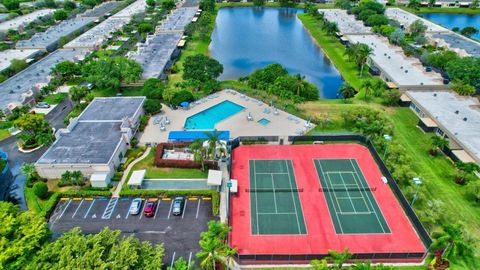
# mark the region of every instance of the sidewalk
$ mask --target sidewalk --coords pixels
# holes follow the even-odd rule
[[[133,166],[146,157],[147,157],[150,152],[152,148],[150,147],[148,147],[142,155],[143,156],[141,156],[129,164],[127,168],[126,168],[120,181],[112,195],[112,197],[119,197],[123,186],[126,181]]]

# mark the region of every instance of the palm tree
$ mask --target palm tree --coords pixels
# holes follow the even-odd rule
[[[344,82],[341,86],[339,90],[340,94],[342,95],[345,100],[351,98],[355,96],[356,92],[354,88],[347,82]]]
[[[351,268],[353,269],[364,270],[368,270],[375,269],[372,266],[370,261],[365,261],[367,262],[356,262],[353,264]]]
[[[344,263],[348,261],[353,255],[350,253],[348,248],[345,248],[342,252],[338,252],[331,250],[328,251],[328,255],[327,259],[332,261],[336,265],[338,269],[342,269]]]
[[[295,76],[296,80],[295,83],[295,87],[297,95],[298,96],[300,96],[300,93],[305,89],[305,85],[304,82],[305,76],[299,75],[301,74],[296,74]]]
[[[190,264],[186,261],[185,260],[183,257],[180,257],[174,262],[173,266],[169,267],[167,267],[167,270],[188,270],[192,268],[192,265],[195,263],[190,263]]]
[[[366,101],[369,94],[374,88],[374,87],[373,83],[371,79],[367,79],[362,82],[361,88],[365,90],[364,100]]]
[[[361,77],[363,76],[363,71],[365,63],[366,64],[368,57],[372,55],[373,53],[373,49],[371,48],[366,44],[360,43],[357,48],[356,51],[356,60],[357,64],[361,66],[360,78]]]
[[[371,78],[373,90],[373,94],[375,97],[379,97],[382,96],[382,95],[386,89],[386,85],[384,81],[382,79],[378,78],[373,78],[372,80]]]
[[[349,46],[345,49],[345,51],[344,55],[346,55],[350,61],[354,61],[355,59],[356,51],[355,53],[356,45],[357,44],[353,44]]]
[[[449,141],[446,139],[442,137],[438,136],[433,136],[432,139],[432,147],[430,151],[430,154],[434,156],[435,156],[438,154],[439,150],[442,150],[449,146]]]
[[[203,141],[197,138],[194,141],[189,147],[194,155],[194,161],[195,161],[201,164],[202,171],[206,170],[205,169],[204,163],[205,157],[205,149],[203,146]]]
[[[196,254],[196,257],[201,260],[200,265],[202,268],[208,270],[216,268],[216,264],[220,263],[225,267],[225,264],[221,254],[220,254],[223,249],[224,244],[220,242],[220,240],[216,238],[207,238],[199,240],[199,244],[202,250]]]
[[[210,132],[205,132],[205,134],[207,137],[208,145],[209,145],[208,149],[208,153],[213,157],[214,157],[217,144],[218,140],[219,142],[219,137],[221,133],[215,129],[216,130],[214,130]]]
[[[469,257],[472,253],[472,248],[465,240],[462,229],[461,225],[455,225],[447,224],[443,226],[443,232],[440,233],[436,232],[431,235],[435,240],[431,246],[431,250],[439,250],[443,249],[443,257],[448,259],[458,257]]]
[[[310,264],[314,270],[326,270],[331,269],[328,266],[327,260],[323,259],[321,260],[312,260],[310,263]]]
[[[27,177],[25,178],[35,178],[37,176],[37,172],[33,163],[25,163],[21,168],[22,173]]]

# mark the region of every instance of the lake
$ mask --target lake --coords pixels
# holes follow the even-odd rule
[[[319,88],[321,98],[332,99],[337,98],[338,90],[342,82],[339,72],[331,63],[314,41],[296,15],[304,11],[299,9],[271,8],[243,7],[241,8],[223,8],[219,10],[216,20],[216,25],[212,35],[212,40],[209,48],[211,56],[224,65],[224,71],[220,78],[221,80],[236,79],[249,75],[255,70],[272,63],[278,63],[285,67],[291,75],[300,73],[310,82]]]
[[[441,25],[450,29],[457,27],[461,29],[467,26],[472,26],[480,30],[480,15],[458,14],[434,13],[424,13],[420,14],[423,18],[427,19],[433,22]],[[478,34],[471,36],[476,39],[480,41],[480,33],[476,33]]]

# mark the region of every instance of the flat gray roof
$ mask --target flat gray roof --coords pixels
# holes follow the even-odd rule
[[[109,38],[111,33],[119,29],[129,22],[129,18],[119,18],[111,17],[106,20],[92,28],[65,45],[64,48],[88,48],[92,49],[96,46],[100,46],[107,38]]]
[[[78,16],[72,19],[66,20],[47,29],[45,32],[37,33],[28,40],[22,40],[16,43],[16,48],[32,48],[45,49],[52,45],[55,45],[62,37],[67,36],[84,27],[95,20],[95,18],[89,17],[82,17]]]
[[[100,98],[95,98],[82,113],[79,117],[79,121],[110,121],[114,122],[122,121],[122,119],[126,117],[130,118],[133,117],[138,110],[143,104],[145,97],[102,97]]]
[[[113,15],[112,17],[118,18],[121,17],[125,17],[130,18],[134,15],[138,13],[144,12],[146,8],[146,1],[144,0],[138,0],[136,1],[120,11]]]
[[[0,108],[4,108],[10,103],[15,103],[22,104],[22,94],[34,88],[37,84],[48,83],[51,69],[58,63],[62,61],[73,61],[77,58],[82,58],[90,52],[88,50],[80,49],[62,49],[54,52],[28,67],[26,69],[0,84]]]
[[[9,50],[1,51],[0,54],[0,71],[2,71],[9,67],[13,59],[23,60],[34,57],[41,52],[37,49],[24,49],[20,50],[16,49],[7,49]]]
[[[376,66],[386,73],[391,80],[396,83],[399,87],[403,86],[436,85],[443,85],[443,80],[440,74],[433,72],[426,72],[420,61],[414,57],[407,57],[403,52],[402,48],[396,46],[390,45],[387,39],[385,38],[374,35],[348,35],[347,38],[353,43],[362,43],[366,44],[373,49],[373,54],[370,58],[372,59]]]
[[[180,7],[182,8],[175,9],[171,14],[167,15],[167,18],[163,21],[161,25],[157,27],[158,31],[165,31],[172,30],[183,31],[186,26],[190,23],[198,10],[198,8],[196,7]]]
[[[100,17],[106,15],[106,14],[111,12],[121,4],[124,2],[110,1],[109,2],[105,2],[100,5],[97,6],[92,9],[88,10],[79,16],[86,17]]]
[[[406,27],[407,28],[409,28],[412,23],[417,20],[419,20],[423,22],[427,27],[426,33],[427,32],[449,32],[450,30],[441,26],[430,21],[420,17],[402,9],[398,8],[387,8],[385,14],[385,15],[391,19],[395,20]]]
[[[40,9],[42,10],[37,10],[32,12],[25,15],[19,16],[7,21],[0,23],[0,31],[2,32],[6,32],[10,29],[17,30],[21,27],[26,25],[34,21],[40,17],[51,14],[56,10],[54,9]]]
[[[356,20],[355,16],[348,14],[346,10],[338,9],[318,9],[319,12],[323,12],[326,20],[336,23],[341,34],[368,34],[372,33],[371,28],[364,25],[362,21]]]
[[[469,97],[461,97],[451,92],[443,91],[429,92],[411,91],[407,91],[407,93],[415,104],[420,105],[431,118],[444,128],[441,128],[455,137],[456,141],[463,146],[466,151],[473,155],[476,160],[480,160],[480,103],[475,98]]]
[[[143,78],[159,77],[167,64],[171,59],[172,54],[176,48],[177,44],[182,37],[182,33],[169,32],[171,33],[159,33],[148,37],[145,44],[140,45],[137,52],[133,52],[129,54],[129,57],[137,61],[142,66],[143,72]]]
[[[103,164],[108,163],[121,139],[120,122],[105,122],[89,123],[79,122],[70,133],[63,133],[47,151],[37,162],[40,164]]]
[[[465,51],[469,56],[480,57],[480,43],[465,37],[453,32],[447,33],[439,33],[431,34],[432,38],[438,41],[439,45],[448,47],[451,50],[455,51],[461,55],[466,56],[464,53],[460,53],[459,50]]]

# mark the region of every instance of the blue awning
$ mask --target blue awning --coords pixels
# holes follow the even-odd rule
[[[213,132],[211,131],[173,131],[169,132],[168,140],[174,142],[191,142],[195,140],[196,139],[204,140],[208,139],[207,134]],[[219,134],[218,139],[221,140],[229,140],[230,136],[228,131],[217,131]]]

